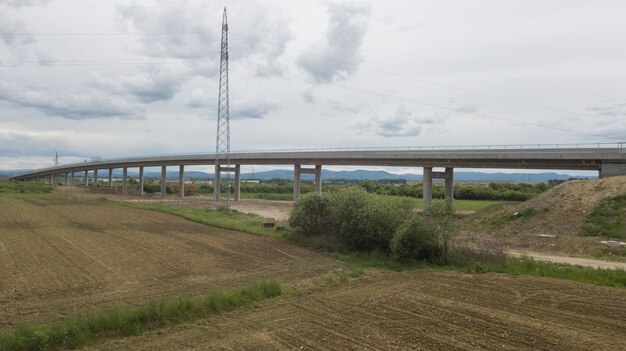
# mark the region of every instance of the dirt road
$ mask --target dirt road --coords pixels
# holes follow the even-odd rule
[[[23,322],[44,322],[61,318],[108,304],[140,304],[167,296],[171,297],[202,295],[218,287],[240,287],[256,280],[276,280],[289,284],[295,284],[324,274],[343,265],[325,255],[295,246],[283,240],[218,229],[195,223],[167,214],[99,203],[95,201],[58,196],[0,197],[0,329],[6,329]]]
[[[621,269],[626,270],[626,262],[618,262],[585,258],[564,256],[544,253],[512,250],[510,250],[505,252],[510,256],[518,257],[527,256],[539,261],[544,261],[584,266],[596,268],[611,269]]]
[[[369,272],[364,278],[338,286],[275,302],[267,302],[253,308],[124,340],[114,341],[92,348],[102,350],[410,350],[518,350],[523,349],[546,350],[621,350],[626,343],[626,294],[623,289],[606,288],[554,279],[509,276],[497,274],[481,274],[467,275],[455,272],[421,271],[394,273]]]

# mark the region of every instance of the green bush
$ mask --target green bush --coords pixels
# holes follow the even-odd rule
[[[300,228],[305,235],[328,235],[334,228],[334,224],[332,220],[329,198],[326,196],[321,196],[318,194],[312,193],[301,196],[294,206],[289,221],[290,226]]]
[[[392,239],[390,245],[392,257],[401,262],[406,262],[418,260],[428,260],[432,261],[442,257],[446,250],[446,238],[433,226],[428,223],[424,216],[414,214],[403,223],[398,229]]]
[[[364,190],[352,187],[343,189],[322,195],[310,195],[302,196],[296,203],[290,219],[291,226],[296,227],[299,232],[310,237],[317,237],[326,236],[328,243],[337,243],[349,250],[390,252],[389,244],[399,225],[410,215],[412,208],[412,200],[405,198],[390,198],[369,194]]]

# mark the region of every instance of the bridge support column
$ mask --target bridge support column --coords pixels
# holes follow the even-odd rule
[[[85,170],[84,173],[84,179],[85,187],[88,187],[89,185],[88,170]]]
[[[626,175],[626,163],[614,163],[602,162],[601,167],[599,173],[599,178],[603,178],[615,176],[621,176]]]
[[[241,167],[239,164],[235,165],[235,176],[234,181],[235,179],[234,190],[234,201],[240,201],[241,175]]]
[[[214,193],[213,195],[215,204],[216,203],[218,203],[220,199],[221,193],[221,167],[219,164],[215,166],[214,185]]]
[[[75,173],[72,171],[70,174],[70,186],[74,186],[75,177]]]
[[[320,165],[316,165],[315,168],[315,190],[317,194],[321,194],[322,188],[322,182],[321,178],[322,166]]]
[[[184,174],[184,165],[180,165],[179,168],[179,194],[182,199],[184,196],[185,191]]]
[[[161,168],[161,196],[163,199],[166,195],[166,165],[163,165]]]
[[[98,169],[94,169],[94,178],[93,185],[94,187],[98,187]]]
[[[294,165],[294,202],[300,197],[301,189],[301,174],[314,174],[315,178],[315,190],[319,195],[321,192],[321,175],[322,165],[316,165],[315,168],[302,168],[301,165]]]
[[[144,168],[145,167],[141,166],[139,168],[139,188],[140,196],[144,196]]]
[[[109,168],[108,180],[108,184],[109,188],[112,188],[113,186],[113,168]]]
[[[423,202],[424,208],[427,208],[432,202],[432,167],[424,167],[423,170]]]
[[[452,208],[452,202],[454,197],[453,176],[453,168],[446,168],[445,171],[445,199],[449,207]]]
[[[123,167],[123,171],[122,190],[122,194],[124,195],[128,195],[128,169],[127,167]]]
[[[65,175],[65,180],[64,184],[66,187],[69,186],[70,182],[69,179],[70,175],[71,174],[67,173]]]
[[[301,166],[299,165],[294,165],[294,177],[293,181],[294,185],[293,192],[294,192],[293,197],[293,202],[297,201],[300,195],[301,183]]]
[[[50,174],[50,178],[49,181],[51,186],[54,186],[55,184],[54,185],[55,181],[55,176],[53,173],[51,176]]]

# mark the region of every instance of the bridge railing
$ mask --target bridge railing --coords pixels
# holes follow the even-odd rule
[[[312,152],[339,152],[362,151],[469,151],[474,150],[478,151],[483,150],[487,151],[492,150],[539,150],[557,149],[561,150],[594,149],[611,149],[616,150],[623,154],[625,150],[626,142],[617,142],[613,143],[577,143],[533,144],[495,145],[467,145],[421,146],[403,146],[381,147],[346,147],[324,148],[293,148],[262,150],[242,150],[232,151],[231,155],[258,153]],[[214,155],[213,153],[207,152],[198,152],[194,153],[177,153],[131,157],[111,158],[94,157],[87,161],[63,164],[58,167],[62,168],[78,166],[86,164],[95,165],[115,161],[127,161],[153,159],[160,159],[169,157],[184,156],[191,156]],[[45,171],[57,169],[57,167],[45,168],[39,169],[36,171]]]

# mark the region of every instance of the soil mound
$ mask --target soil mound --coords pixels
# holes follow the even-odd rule
[[[561,184],[532,199],[518,205],[493,208],[482,211],[468,220],[467,230],[462,233],[458,239],[464,243],[473,242],[477,244],[506,249],[522,249],[573,254],[597,255],[607,247],[598,242],[605,239],[598,237],[584,237],[579,234],[589,212],[603,199],[626,193],[626,176],[601,179],[569,181]]]

